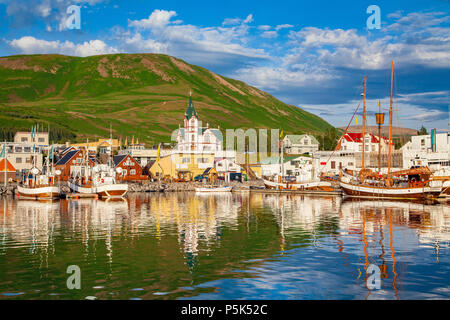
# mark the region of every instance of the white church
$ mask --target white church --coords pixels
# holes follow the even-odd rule
[[[219,128],[210,128],[208,123],[206,127],[202,127],[192,101],[191,95],[189,98],[189,103],[185,113],[184,122],[184,128],[179,128],[177,134],[177,151],[183,153],[187,152],[192,153],[204,153],[204,152],[217,154],[222,153],[223,138]]]

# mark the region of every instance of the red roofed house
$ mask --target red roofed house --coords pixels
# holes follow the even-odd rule
[[[362,133],[346,133],[343,138],[340,146],[339,150],[343,151],[362,152]],[[365,144],[366,142],[365,151],[368,152],[378,152],[379,144],[379,140],[378,136],[376,136],[370,133],[366,133],[365,138]],[[387,151],[389,139],[385,137],[381,137],[381,151],[383,152]],[[392,141],[390,145],[393,145]]]
[[[5,182],[5,170],[6,172],[6,181],[13,180],[16,178],[16,170],[14,167],[7,159],[3,158],[1,159],[0,160],[0,182],[3,183]],[[6,162],[6,168],[5,165],[5,160]]]
[[[113,160],[114,166],[117,170],[118,167],[122,168],[122,173],[117,175],[118,180],[132,181],[141,180],[148,180],[149,176],[143,174],[143,170],[139,163],[132,156],[128,154],[117,155],[113,156]]]
[[[71,150],[65,153],[63,157],[55,164],[55,169],[62,171],[60,176],[62,181],[67,181],[71,175],[81,174],[82,168],[85,161],[85,153],[81,150]],[[95,164],[95,159],[89,156],[89,164],[92,168]]]

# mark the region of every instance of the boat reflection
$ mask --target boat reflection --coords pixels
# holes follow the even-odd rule
[[[379,291],[369,290],[366,285],[366,271],[372,263],[379,267],[384,291],[388,286],[396,298],[402,298],[401,290],[407,276],[405,266],[414,264],[410,257],[418,248],[434,248],[434,263],[439,263],[439,251],[450,246],[450,207],[445,205],[429,205],[407,202],[383,201],[349,201],[336,197],[321,197],[282,194],[234,193],[204,195],[189,193],[156,193],[150,194],[129,195],[128,199],[106,200],[84,199],[53,202],[19,201],[3,198],[0,207],[0,264],[7,260],[12,269],[20,270],[25,258],[20,250],[26,248],[30,255],[27,259],[38,259],[39,273],[47,274],[49,265],[66,267],[67,263],[80,264],[92,272],[85,275],[85,279],[95,281],[98,274],[104,274],[118,288],[131,282],[150,291],[177,292],[169,297],[196,295],[181,288],[224,278],[256,277],[258,274],[234,271],[252,269],[283,257],[287,258],[302,250],[326,250],[331,255],[336,255],[341,264],[333,266],[365,290],[365,298],[381,297]],[[317,261],[315,267],[329,271]],[[142,278],[135,279],[135,274],[142,274]],[[155,298],[150,293],[143,298]]]

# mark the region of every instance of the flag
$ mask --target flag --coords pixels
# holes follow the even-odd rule
[[[156,162],[159,162],[160,158],[160,150],[161,142],[158,146],[157,153],[157,157]]]
[[[52,145],[49,152],[49,160],[53,160],[53,145]]]
[[[139,144],[139,141],[137,136],[136,143],[137,144]]]
[[[282,138],[284,133],[283,134],[283,129],[281,129],[280,134],[280,138]]]
[[[380,106],[380,101],[379,99],[378,106],[379,108]]]
[[[358,120],[356,115],[355,118],[356,126],[358,124]]]
[[[125,145],[126,148],[128,145],[127,137],[126,137],[124,145]]]
[[[133,135],[131,144],[134,145],[134,135]]]
[[[4,144],[3,147],[2,152],[0,154],[0,158],[5,158],[6,156],[6,144]]]
[[[35,139],[34,138],[34,127],[32,127],[31,130],[31,140]]]

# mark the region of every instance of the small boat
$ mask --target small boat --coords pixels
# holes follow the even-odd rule
[[[244,193],[249,193],[250,191],[250,187],[246,186],[241,186],[243,187],[233,188],[232,190],[233,192]]]
[[[91,175],[80,177],[71,177],[68,182],[69,187],[74,193],[78,193],[86,195],[96,195],[101,198],[120,198],[125,196],[128,190],[128,185],[117,183],[115,177],[115,170],[104,165],[100,166],[94,167]]]
[[[199,193],[204,193],[209,192],[207,193],[225,192],[229,192],[233,189],[232,188],[231,186],[218,187],[214,186],[207,186],[205,187],[197,187],[196,186],[195,191]]]
[[[35,166],[30,172],[25,175],[23,180],[17,187],[17,196],[21,199],[49,200],[56,199],[60,197],[60,189],[56,182],[55,176],[48,174],[39,174],[40,172]]]
[[[332,191],[334,190],[331,183],[327,181],[321,181],[299,182],[277,182],[264,179],[264,184],[267,189],[287,190],[304,191],[302,190],[309,191],[315,190],[318,191]]]

